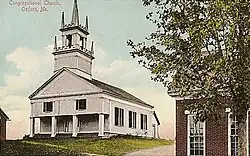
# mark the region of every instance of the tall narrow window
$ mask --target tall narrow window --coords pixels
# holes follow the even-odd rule
[[[84,46],[84,38],[82,37],[80,37],[80,44],[82,51],[85,47]]]
[[[44,102],[43,105],[43,112],[52,112],[53,110],[53,102]]]
[[[124,126],[124,109],[119,108],[115,107],[115,125],[118,126]]]
[[[229,118],[230,121],[231,119],[230,132],[230,140],[231,150],[230,148],[231,152],[231,156],[237,156],[238,154],[238,122],[236,118],[236,116],[232,118]]]
[[[86,99],[82,99],[80,100],[76,100],[76,110],[86,110]]]
[[[146,130],[147,130],[147,115],[143,114],[141,114],[141,129]]]
[[[136,112],[129,111],[129,128],[136,128]]]
[[[205,129],[205,123],[203,122],[197,121],[199,122],[195,123],[195,119],[194,115],[189,115],[188,118],[188,155],[193,156],[204,156],[205,154],[205,149],[204,151],[205,143],[205,137],[204,139],[205,133],[204,135]]]
[[[72,35],[67,35],[67,45],[70,49],[72,45]]]

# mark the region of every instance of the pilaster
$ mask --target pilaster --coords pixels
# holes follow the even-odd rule
[[[29,137],[33,137],[34,135],[34,131],[35,127],[34,129],[35,123],[35,119],[32,117],[30,117],[30,133]]]
[[[77,137],[78,123],[78,117],[75,115],[73,115],[73,132],[72,137]]]
[[[104,115],[105,114],[101,113],[99,115],[99,132],[98,136],[102,136],[100,137],[104,136]]]
[[[55,115],[54,117],[53,115],[51,119],[52,119],[51,133],[51,137],[55,137],[56,135],[56,131],[57,123]]]

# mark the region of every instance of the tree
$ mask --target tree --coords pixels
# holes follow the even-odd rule
[[[249,67],[250,55],[250,1],[246,0],[142,0],[144,6],[153,6],[157,11],[150,13],[145,17],[156,25],[156,31],[150,34],[143,42],[135,43],[129,39],[128,44],[131,48],[131,56],[138,59],[138,62],[151,71],[152,75],[152,80],[163,83],[169,90],[178,92],[179,96],[184,97],[190,96],[194,98],[201,99],[186,108],[192,112],[196,112],[197,119],[202,121],[207,120],[215,120],[223,118],[225,113],[225,108],[231,108],[233,116],[236,116],[239,123],[239,155],[246,155],[246,113],[250,105],[250,65]]]

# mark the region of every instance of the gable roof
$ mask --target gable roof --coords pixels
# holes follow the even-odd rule
[[[40,87],[33,93],[29,96],[29,100],[30,99],[33,97],[48,84],[54,79],[61,73],[64,71],[66,71],[82,79],[103,90],[102,92],[103,92],[110,95],[111,96],[128,101],[132,102],[145,106],[153,108],[155,107],[149,104],[148,104],[140,99],[125,91],[124,90],[114,86],[100,81],[92,78],[91,80],[88,79],[78,75],[71,71],[66,68],[63,68],[56,73]]]
[[[9,120],[9,118],[0,107],[0,116],[4,118],[5,120]]]
[[[30,99],[34,97],[34,96],[38,94],[38,92],[44,88],[46,86],[54,79],[65,70],[62,70],[65,68],[63,68],[57,72],[53,75],[44,83],[30,95],[27,97]]]

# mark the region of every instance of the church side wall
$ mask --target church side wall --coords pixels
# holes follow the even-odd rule
[[[153,137],[153,133],[152,118],[153,112],[149,109],[144,109],[140,107],[133,106],[116,101],[112,100],[110,100],[110,109],[111,125],[111,133],[126,134],[136,135],[141,136],[145,136],[145,132],[147,132],[146,136],[151,137]],[[124,109],[124,126],[115,126],[115,107],[117,107],[123,109]],[[129,111],[137,112],[136,113],[136,128],[129,128]],[[141,114],[143,114],[147,115],[147,130],[141,130]]]

